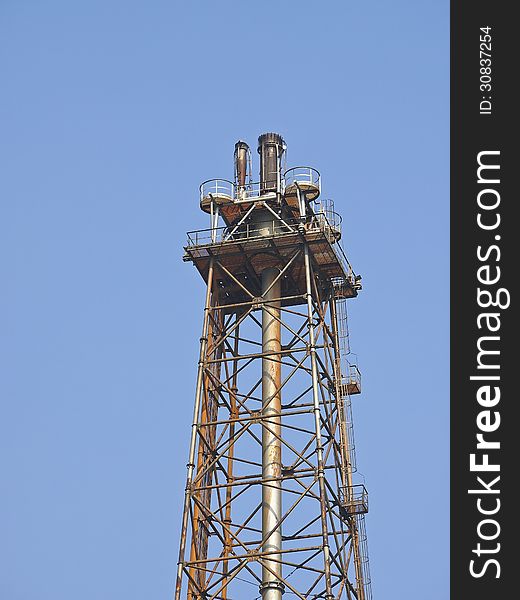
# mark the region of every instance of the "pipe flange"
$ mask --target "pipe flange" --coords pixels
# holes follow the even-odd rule
[[[277,590],[281,592],[281,594],[285,594],[285,586],[282,582],[278,581],[270,581],[266,582],[260,583],[259,590],[262,595],[264,591],[272,589],[273,590]]]

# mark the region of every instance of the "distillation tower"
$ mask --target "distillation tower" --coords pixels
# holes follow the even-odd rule
[[[206,284],[206,292],[180,541],[175,600],[281,600],[284,593],[288,598],[371,600],[371,591],[364,517],[368,509],[367,490],[357,477],[350,397],[361,392],[360,374],[348,344],[346,301],[359,295],[361,277],[355,274],[341,247],[341,221],[330,200],[321,199],[321,176],[313,167],[286,168],[286,144],[278,133],[264,133],[258,140],[260,180],[253,182],[251,151],[243,140],[235,143],[234,180],[211,179],[200,186],[200,208],[209,215],[210,228],[189,233],[184,258],[195,266]]]

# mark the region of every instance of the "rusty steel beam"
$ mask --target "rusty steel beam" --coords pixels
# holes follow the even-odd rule
[[[214,388],[211,381],[220,380],[220,364],[212,364],[212,379],[205,370],[203,381],[203,389],[198,434],[201,438],[198,445],[196,474],[195,478],[193,493],[197,494],[202,505],[209,508],[211,500],[211,493],[206,489],[211,483],[213,475],[212,470],[208,470],[202,479],[197,475],[205,470],[206,455],[212,452],[215,445],[216,425],[208,426],[201,431],[201,427],[207,423],[214,423],[218,412]],[[209,535],[205,521],[205,516],[200,514],[199,504],[195,504],[192,515],[193,531],[190,553],[190,561],[207,555]],[[207,357],[221,354],[221,347],[215,344],[215,340],[219,338],[222,326],[222,313],[216,313],[216,318],[210,319],[208,327],[205,363],[209,362]],[[197,582],[197,588],[203,588],[204,573],[191,571],[191,578]],[[188,586],[188,600],[195,599],[197,595],[192,586]]]
[[[189,457],[187,467],[187,475],[185,493],[183,516],[181,529],[175,595],[175,600],[180,600],[182,587],[182,574],[185,557],[185,553],[187,537],[188,521],[190,510],[191,488],[195,465],[195,457],[197,442],[197,431],[199,420],[199,414],[203,388],[204,361],[207,349],[208,340],[210,309],[210,305],[212,297],[213,279],[213,259],[210,259],[202,332],[200,340],[200,345],[195,399],[190,442]]]

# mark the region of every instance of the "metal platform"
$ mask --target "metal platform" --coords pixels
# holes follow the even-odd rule
[[[342,298],[355,298],[361,286],[341,248],[336,242],[337,238],[332,227],[324,216],[284,221],[276,219],[261,226],[246,224],[234,228],[226,227],[188,232],[188,242],[185,248],[184,260],[193,262],[203,278],[207,282],[210,258],[214,257],[217,278],[221,289],[221,304],[234,304],[251,301],[251,297],[259,297],[261,293],[261,273],[265,268],[276,267],[285,270],[283,282],[284,305],[305,303],[305,275],[302,261],[296,259],[305,242],[309,243],[309,248],[320,289],[325,294],[334,286],[336,297],[340,288]],[[265,235],[266,229],[272,231],[272,235]]]
[[[361,394],[361,375],[357,365],[348,365],[348,372],[346,375],[342,375],[340,383],[340,392],[342,396]]]
[[[340,488],[339,500],[342,508],[348,516],[364,514],[368,512],[368,493],[364,485],[358,484],[359,485],[348,486],[344,486]]]

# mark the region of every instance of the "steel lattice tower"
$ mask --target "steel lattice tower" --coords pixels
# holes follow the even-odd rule
[[[209,180],[200,187],[201,209],[210,215],[210,229],[189,233],[184,259],[193,263],[207,284],[182,523],[175,599],[278,600],[282,597],[371,600],[364,516],[369,508],[365,486],[357,482],[350,395],[360,393],[360,375],[348,346],[346,299],[356,297],[361,286],[340,245],[341,222],[330,201],[320,200],[321,179],[314,168],[298,167],[284,172],[286,145],[280,135],[269,132],[259,137],[260,183],[252,183],[249,145],[239,140],[235,146],[235,181]]]

